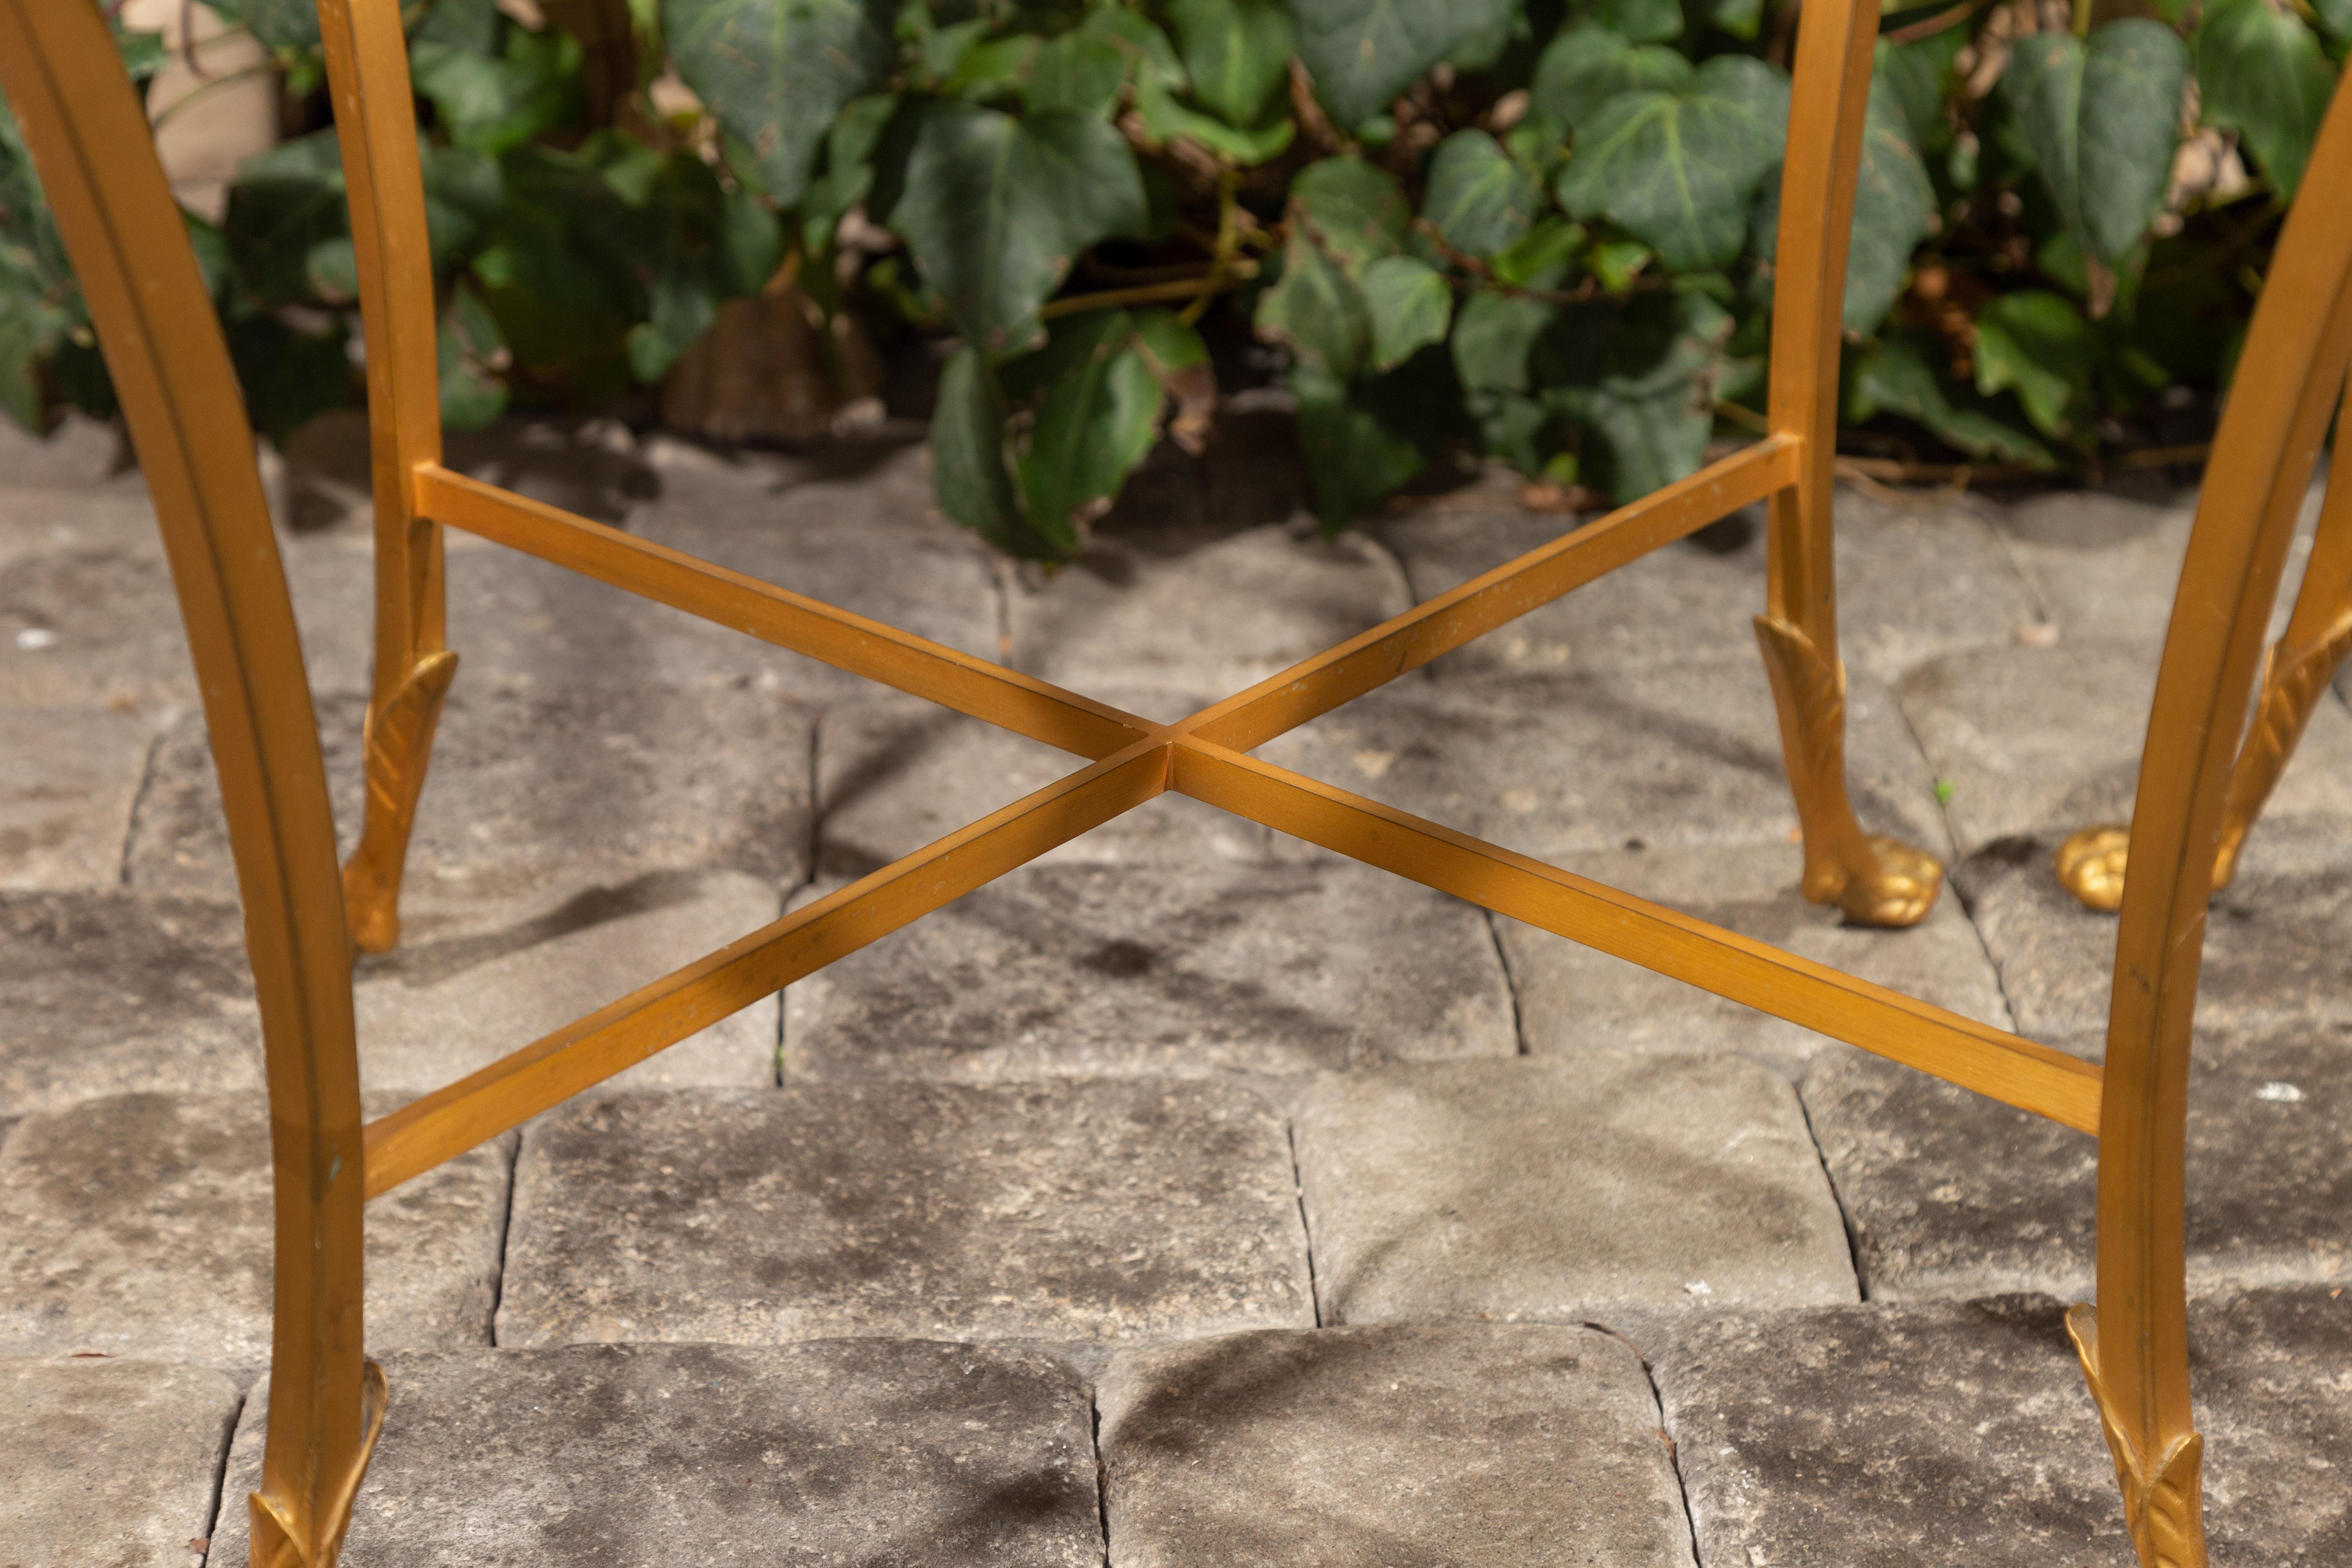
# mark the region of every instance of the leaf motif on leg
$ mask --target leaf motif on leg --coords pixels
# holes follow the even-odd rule
[[[2214,875],[2215,889],[2226,887],[2233,876],[2247,834],[2290,759],[2314,711],[2339,668],[2352,653],[2352,609],[2347,609],[2318,640],[2284,659],[2284,643],[2274,645],[2266,655],[2255,716],[2233,768],[2225,802],[2222,831]]]
[[[1755,624],[1780,715],[1784,750],[1804,839],[1803,895],[1815,903],[1835,903],[1855,923],[1885,928],[1908,927],[1925,919],[1941,890],[1944,867],[1935,857],[1896,839],[1861,834],[1846,797],[1844,771],[1845,677],[1841,663],[1826,655],[1801,627],[1769,615],[1756,617]]]
[[[457,654],[445,648],[423,658],[388,700],[369,711],[364,737],[365,815],[361,841],[344,868],[343,884],[347,921],[355,942],[366,952],[386,952],[398,941],[398,900],[405,853],[440,712],[457,668]]]
[[[388,1383],[379,1364],[370,1360],[362,1363],[361,1431],[358,1447],[341,1474],[325,1479],[311,1509],[257,1492],[247,1494],[251,1529],[250,1561],[253,1568],[335,1568],[349,1526],[352,1506],[382,1431],[388,1406]]]
[[[2076,1304],[2067,1314],[2066,1326],[2077,1353],[2109,1447],[2124,1503],[2126,1527],[2143,1568],[2207,1568],[2201,1492],[2202,1435],[2191,1431],[2175,1437],[2152,1470],[2141,1463],[2098,1369],[2096,1311],[2090,1304]]]

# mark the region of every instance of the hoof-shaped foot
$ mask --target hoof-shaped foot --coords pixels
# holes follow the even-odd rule
[[[2129,846],[2129,828],[2107,825],[2084,828],[2071,836],[2060,846],[2055,858],[2055,871],[2060,884],[2085,907],[2100,912],[2115,913],[2121,906]]]
[[[1835,899],[1839,908],[1854,923],[1879,928],[1905,928],[1919,924],[1932,910],[1943,885],[1944,867],[1937,858],[1893,837],[1871,835],[1865,841],[1874,861],[1870,868],[1850,872]]]

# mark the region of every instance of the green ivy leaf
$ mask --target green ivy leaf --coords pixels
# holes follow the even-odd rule
[[[2214,0],[2206,9],[2195,40],[2195,68],[2204,118],[2209,124],[2238,130],[2283,198],[2291,195],[2298,184],[2332,92],[2336,74],[2314,33],[2300,18],[2263,0]]]
[[[1713,428],[1717,346],[1728,333],[1731,320],[1720,307],[1694,289],[1641,294],[1619,306],[1599,300],[1568,307],[1538,342],[1533,366],[1547,402],[1571,420],[1578,429],[1580,468],[1584,480],[1625,503],[1696,471]]]
[[[509,355],[496,319],[469,287],[456,289],[440,324],[438,337],[439,398],[442,420],[450,427],[468,430],[485,428],[505,412],[509,396],[502,374]]]
[[[1198,100],[1234,126],[1255,124],[1282,85],[1297,43],[1289,15],[1276,0],[1171,0],[1168,13],[1194,93]]]
[[[2332,39],[2340,44],[2352,38],[2352,0],[2313,0],[2313,10],[2318,20],[2321,29]]]
[[[1370,322],[1372,360],[1375,369],[1386,371],[1402,363],[1423,347],[1444,341],[1452,314],[1452,294],[1444,277],[1417,258],[1400,255],[1375,259],[1364,268],[1360,286]]]
[[[1744,40],[1752,40],[1759,33],[1763,12],[1762,0],[1706,0],[1705,13],[1710,25],[1727,35]]]
[[[1453,248],[1483,260],[1509,247],[1528,232],[1543,200],[1534,179],[1510,159],[1496,141],[1485,131],[1467,129],[1454,132],[1440,144],[1429,167],[1423,216]]]
[[[496,55],[505,21],[494,0],[433,0],[411,34],[411,46],[427,42],[486,55]]]
[[[1387,172],[1354,157],[1335,157],[1311,163],[1296,176],[1289,190],[1293,224],[1302,217],[1324,245],[1352,271],[1369,260],[1399,252],[1409,228],[1411,209],[1401,184]]]
[[[411,49],[412,78],[417,92],[434,103],[440,122],[457,146],[494,154],[528,142],[572,119],[577,111],[583,48],[577,39],[555,31],[535,35],[517,26],[509,32],[502,58],[429,41],[418,41]]]
[[[2098,362],[2097,331],[2065,297],[2045,290],[2028,290],[1997,297],[1978,310],[1975,357],[1977,387],[1985,395],[2013,388],[2031,422],[2046,437],[2068,436],[2086,406]]]
[[[1664,44],[1681,37],[1685,24],[1680,0],[1600,0],[1592,12],[1599,21],[1637,44]]]
[[[247,26],[261,42],[274,51],[313,50],[320,47],[321,39],[314,0],[215,0],[211,8],[231,24]]]
[[[1955,140],[1946,105],[1956,82],[1953,61],[1969,37],[1967,28],[1953,27],[1924,38],[1899,45],[1882,38],[1876,47],[1875,70],[1899,100],[1916,145],[1924,155],[1936,155],[1948,150]]]
[[[908,245],[924,283],[970,341],[993,358],[1027,348],[1042,334],[1036,310],[1062,281],[1077,254],[1105,237],[1139,231],[1147,220],[1144,193],[1132,153],[1119,132],[1099,119],[1068,110],[1017,118],[968,102],[933,101],[921,108],[901,190],[885,218]]]
[[[1525,297],[1482,290],[1470,294],[1462,308],[1449,345],[1458,377],[1469,393],[1527,392],[1532,385],[1528,361],[1535,343],[1558,317],[1560,306]]]
[[[1900,292],[1913,251],[1932,227],[1936,208],[1935,190],[1914,142],[1899,100],[1882,77],[1874,77],[1866,116],[1843,307],[1843,324],[1849,330],[1864,335],[1875,330]]]
[[[1937,351],[1934,341],[1908,331],[1889,333],[1859,356],[1848,379],[1847,418],[1859,424],[1885,411],[1919,423],[1945,443],[1974,458],[2045,468],[2054,466],[2049,450],[2030,436],[2005,424],[1970,402],[1966,388],[1948,388],[1931,366],[1930,355]]]
[[[1538,115],[1574,131],[1581,131],[1604,104],[1621,93],[1645,89],[1675,92],[1686,85],[1696,68],[1680,52],[1654,45],[1636,46],[1616,30],[1592,24],[1579,24],[1561,32],[1540,56],[1530,89],[1530,104]]]
[[[1254,324],[1260,337],[1286,345],[1301,363],[1318,367],[1335,380],[1345,381],[1363,363],[1371,344],[1370,309],[1348,271],[1298,224],[1294,224],[1285,247],[1280,277],[1259,296]]]
[[[761,182],[781,205],[798,205],[819,142],[845,105],[877,86],[897,61],[892,0],[663,0],[663,27],[673,66],[729,132],[752,150]]]
[[[1132,469],[1150,451],[1157,436],[1163,388],[1138,342],[1134,320],[1125,311],[1090,311],[1058,321],[1032,376],[1039,385],[1035,419],[1016,469],[1028,516],[1043,534],[1075,547],[1084,525],[1110,507]]]
[[[1492,258],[1491,264],[1495,276],[1501,281],[1520,288],[1543,290],[1552,289],[1566,277],[1576,253],[1587,237],[1584,227],[1556,216],[1543,217],[1518,240]]]
[[[1110,38],[1081,27],[1045,40],[1036,52],[1029,71],[1024,94],[1025,106],[1032,111],[1066,110],[1099,117],[1115,110],[1129,76],[1129,58]]]
[[[801,206],[803,243],[813,252],[829,246],[841,217],[866,196],[874,184],[874,158],[878,141],[898,108],[898,99],[887,93],[858,99],[845,106],[826,134],[824,173],[808,183]]]
[[[952,519],[1018,558],[1056,560],[1075,552],[1076,537],[1050,537],[1033,527],[1021,506],[1005,458],[1009,405],[992,368],[973,348],[965,345],[950,356],[942,369],[929,435],[935,492],[944,511]]]
[[[2182,89],[2189,72],[2189,50],[2169,28],[2146,18],[2126,18],[2100,26],[2086,41],[2064,34],[2018,38],[2003,87],[2064,224],[2084,248],[2110,264],[2119,263],[2143,236],[2163,196],[2177,141]]]
[[[1310,366],[1295,367],[1290,383],[1297,402],[1298,441],[1315,493],[1319,522],[1326,534],[1338,532],[1361,513],[1396,491],[1425,466],[1426,457],[1415,443],[1394,431],[1374,412],[1351,401],[1348,384]]]
[[[1463,0],[1451,4],[1409,4],[1395,0],[1288,0],[1297,32],[1298,54],[1337,122],[1350,128],[1382,111],[1395,96],[1461,45],[1508,18],[1511,0]]]
[[[251,313],[226,322],[226,336],[254,428],[278,445],[317,413],[353,402],[353,377],[344,319],[333,317],[323,332],[299,331],[268,313]]]
[[[328,129],[299,138],[246,160],[231,187],[223,226],[246,288],[265,304],[306,303],[337,296],[343,279],[353,271],[342,169],[333,131]]]
[[[1562,205],[1578,217],[1607,216],[1654,247],[1670,268],[1682,272],[1721,268],[1736,259],[1746,239],[1749,204],[1759,180],[1779,163],[1785,139],[1789,89],[1786,77],[1760,60],[1742,56],[1719,56],[1706,61],[1679,91],[1642,90],[1621,94],[1608,101],[1594,117],[1555,188]]]
[[[1224,121],[1186,108],[1157,79],[1148,78],[1137,85],[1136,106],[1146,133],[1159,143],[1185,137],[1244,167],[1252,167],[1276,158],[1290,145],[1297,128],[1287,118],[1257,131],[1237,130]]]

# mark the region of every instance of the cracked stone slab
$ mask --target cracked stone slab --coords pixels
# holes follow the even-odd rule
[[[2190,1306],[2191,1379],[2207,1447],[2205,1463],[2208,1526],[2216,1563],[2316,1568],[2344,1561],[2352,1548],[2352,1492],[2344,1473],[2352,1458],[2352,1292],[2341,1287],[2305,1286],[2239,1292]]]
[[[152,740],[151,728],[128,713],[87,708],[0,709],[0,890],[95,889],[119,886],[133,803],[137,798]]]
[[[1087,765],[1085,760],[915,698],[893,697],[845,704],[826,710],[819,721],[816,749],[818,875],[848,879],[867,874]],[[1039,858],[1035,864],[1190,865],[1203,859],[1264,860],[1276,857],[1272,830],[1171,791]],[[1194,711],[1213,700],[1202,695],[1169,696],[1111,689],[1096,695],[1131,712],[1160,700]]]
[[[462,670],[447,700],[408,852],[403,913],[580,892],[654,873],[704,868],[740,869],[789,887],[806,876],[811,723],[799,710],[748,689],[628,686],[601,689],[528,689],[468,681]],[[195,897],[234,899],[235,883],[215,773],[201,717],[192,713],[165,736],[134,824],[129,859],[131,886]],[[320,703],[327,773],[344,851],[354,844],[362,817],[363,697],[345,692]]]
[[[1866,1291],[1874,1301],[2039,1289],[2072,1301],[2092,1296],[2097,1150],[2094,1139],[1879,1058],[1848,1051],[1817,1067],[1803,1090],[1812,1126],[1845,1212]],[[2201,1033],[2192,1052],[2188,1126],[2188,1269],[2192,1291],[2308,1281],[2352,1281],[2352,1023],[2337,1023]],[[2102,1042],[2095,1037],[2073,1042],[2081,1054],[2095,1057]]]
[[[551,1350],[394,1354],[383,1361],[392,1394],[383,1433],[357,1500],[341,1562],[352,1568],[496,1562],[503,1568],[659,1568],[688,1563],[711,1568],[861,1568],[891,1563],[1090,1568],[1103,1556],[1087,1388],[1059,1363],[1020,1352],[918,1341],[850,1340],[761,1349],[702,1344],[582,1345]],[[225,1491],[241,1506],[224,1509],[213,1562],[243,1564],[250,1529],[242,1500],[258,1479],[266,1401],[257,1391],[238,1427]]]
[[[1010,598],[1013,665],[1050,681],[1088,692],[1115,686],[1165,691],[1143,714],[1163,721],[1184,716],[1181,693],[1203,690],[1228,695],[1327,649],[1411,606],[1403,574],[1385,550],[1358,532],[1326,541],[1303,521],[1236,531],[1204,525],[1099,530],[1085,553],[1051,577],[1017,584]]]
[[[1916,669],[1898,688],[1898,697],[1936,775],[1949,785],[1946,812],[1963,855],[2007,837],[2030,837],[2061,840],[2080,827],[2130,819],[2160,650],[2156,641],[2112,642],[2068,639],[2046,649],[2014,646],[1958,654]],[[2352,718],[2338,702],[2321,701],[2261,819],[2267,824],[2305,816],[2352,823]]]
[[[1775,709],[1760,658],[1709,664],[1419,685],[1378,690],[1259,749],[1265,760],[1545,860],[1621,847],[1636,837],[1651,847],[1793,841],[1799,825],[1785,773]],[[1894,834],[1941,856],[1948,845],[1927,767],[1887,689],[1856,674],[1848,687],[1848,773],[1853,805],[1866,830]]]
[[[1586,584],[1437,662],[1439,679],[1515,670],[1582,670],[1759,658],[1752,619],[1765,609],[1767,536],[1764,509],[1758,505]],[[1974,502],[1938,503],[1923,496],[1892,503],[1843,488],[1836,495],[1834,523],[1841,649],[1849,670],[1889,680],[1924,659],[1961,647],[2003,641],[2041,617],[2031,590]],[[1574,530],[1570,520],[1511,507],[1441,505],[1418,514],[1378,523],[1374,531],[1400,555],[1417,597],[1430,598]]]
[[[1993,511],[1990,518],[2027,580],[2066,637],[2160,641],[2168,622],[2194,519],[2197,494],[2152,485],[2135,492],[2065,490],[2032,498]],[[2269,635],[2277,636],[2299,584],[2324,490],[2315,483],[2304,503]]]
[[[96,420],[75,411],[68,411],[47,435],[37,435],[11,421],[0,427],[0,474],[6,475],[8,487],[118,487],[135,490],[141,485],[124,434],[113,423]]]
[[[142,489],[110,487],[98,490],[0,489],[0,708],[93,707],[141,713],[154,722],[197,696],[176,598],[152,509]]]
[[[1388,1568],[1391,1565],[1608,1564],[1612,1568],[1685,1568],[1693,1562],[1672,1461],[1641,1360],[1622,1339],[1582,1327],[1464,1323],[1246,1333],[1119,1353],[1097,1386],[1112,1568],[1173,1568],[1210,1563],[1249,1568]]]
[[[0,1146],[0,1354],[93,1352],[167,1359],[249,1376],[269,1362],[273,1227],[267,1109],[259,1095],[112,1096],[26,1116]],[[511,1139],[473,1149],[368,1205],[366,1310],[370,1347],[487,1343],[498,1289]],[[372,1115],[395,1107],[372,1099]]]
[[[400,946],[386,954],[362,957],[354,974],[362,1082],[370,1089],[423,1092],[440,1088],[778,919],[783,904],[772,883],[740,872],[653,874],[616,887],[595,888],[562,900],[425,914],[405,923]],[[730,1016],[628,1070],[615,1081],[628,1086],[772,1085],[775,1078],[780,1005],[772,995]]]
[[[1593,1052],[1565,1060],[1401,1067],[1320,1079],[1298,1095],[1293,1115],[1301,1188],[1313,1247],[1321,1322],[1351,1323],[1467,1318],[1571,1321],[1616,1314],[1634,1323],[1703,1307],[1852,1301],[1857,1290],[1841,1217],[1792,1089],[1767,1068],[1738,1059]]]
[[[2055,1300],[2028,1297],[1911,1307],[1858,1306],[1691,1320],[1650,1352],[1703,1563],[1779,1568],[1823,1563],[1823,1542],[1837,1542],[1836,1563],[1871,1568],[1921,1568],[1962,1562],[1989,1568],[2133,1568],[2112,1467]]]
[[[1226,1069],[1286,1074],[1391,1060],[1517,1054],[1510,989],[1484,914],[1474,907],[1374,868],[1342,862],[1255,864],[1202,858],[1190,868],[1065,865],[1023,868],[793,984],[784,992],[784,1062],[788,1075],[824,1078],[909,1077],[1001,1079],[1066,1073],[1194,1075]]]
[[[0,1115],[58,1108],[91,1097],[139,1090],[257,1090],[262,1081],[258,1026],[239,911],[233,907],[118,891],[0,895]]]
[[[1772,1565],[1820,1563],[1822,1541],[1843,1543],[1842,1562],[1886,1568],[1936,1568],[1957,1561],[1999,1568],[2134,1568],[2113,1468],[2054,1299],[2022,1295],[1969,1302],[1831,1309],[1690,1323],[1653,1361],[1704,1563]],[[2205,1438],[2206,1518],[2216,1565],[2334,1564],[2352,1542],[2352,1496],[2339,1480],[2352,1436],[2352,1293],[2303,1286],[2190,1303],[2191,1379]]]
[[[2291,821],[2256,823],[2233,884],[2214,898],[2206,931],[2197,1016],[2201,1026],[2251,1026],[2272,1021],[2352,1018],[2352,951],[2342,939],[2352,928],[2352,826]],[[2058,884],[2053,867],[2055,840],[2011,839],[1999,842],[1955,870],[2022,1033],[2042,1040],[2105,1032],[2113,982],[2117,918],[2085,910]]]
[[[200,1568],[212,1514],[215,1481],[241,1403],[237,1386],[215,1370],[133,1360],[32,1357],[0,1359],[0,1562],[16,1568]]]
[[[1257,1097],[1229,1084],[1066,1080],[1006,1088],[924,1084],[805,1085],[764,1091],[592,1092],[531,1124],[520,1159],[498,1339],[505,1346],[642,1340],[763,1343],[848,1335],[1112,1342],[1315,1321],[1283,1119]]]
[[[1996,973],[1958,900],[1942,898],[1923,923],[1904,931],[1877,930],[1846,923],[1837,910],[1805,901],[1797,886],[1801,857],[1795,845],[1622,850],[1568,858],[1564,868],[2005,1030],[2011,1022]],[[1830,1041],[1818,1034],[1537,928],[1498,916],[1495,923],[1517,999],[1521,1030],[1530,1055],[1572,1057],[1590,1050],[1706,1051],[1746,1055],[1796,1077]]]

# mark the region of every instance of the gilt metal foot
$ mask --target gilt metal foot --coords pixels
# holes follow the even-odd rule
[[[397,943],[400,928],[398,904],[405,856],[437,721],[457,669],[458,655],[445,648],[423,658],[389,700],[370,711],[364,734],[365,816],[361,841],[344,868],[342,878],[347,922],[355,943],[366,952],[384,952]]]
[[[2122,1491],[2127,1531],[2143,1568],[2207,1568],[2201,1489],[2202,1436],[2192,1431],[2175,1437],[2154,1465],[2137,1453],[2098,1371],[2096,1309],[2086,1303],[2071,1308],[2065,1321],[2099,1414]]]
[[[1801,628],[1769,615],[1755,621],[1780,716],[1786,762],[1805,843],[1801,891],[1810,901],[1835,905],[1855,923],[1892,929],[1916,925],[1930,912],[1943,883],[1944,867],[1933,855],[1888,837],[1863,835],[1846,795],[1844,771],[1845,680],[1842,665],[1822,652]]]
[[[354,1501],[381,1432],[388,1405],[388,1384],[380,1367],[372,1361],[363,1363],[362,1377],[362,1436],[345,1473],[333,1477],[307,1507],[302,1501],[256,1492],[247,1495],[251,1525],[250,1568],[336,1568]]]

